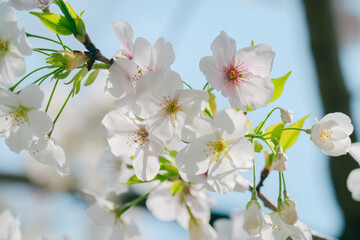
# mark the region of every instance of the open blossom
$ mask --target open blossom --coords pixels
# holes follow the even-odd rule
[[[347,186],[349,190],[352,194],[352,198],[356,201],[360,201],[360,168],[355,168],[357,169],[352,170],[349,175],[347,179]],[[352,143],[350,148],[349,153],[359,164],[360,166],[360,143],[358,142],[354,143]]]
[[[293,225],[297,222],[299,217],[298,216],[296,208],[296,204],[295,201],[289,198],[286,198],[283,203],[280,214],[283,221],[287,224]]]
[[[43,9],[48,7],[52,4],[54,0],[11,0],[9,1],[11,5],[11,6],[18,10],[29,10],[38,8]]]
[[[25,73],[26,68],[25,63],[23,56],[31,55],[32,49],[29,43],[28,43],[24,29],[19,29],[17,26],[17,18],[14,12],[9,5],[0,1],[0,64],[0,75],[8,80],[15,81],[17,77],[18,77]]]
[[[52,122],[49,116],[45,112],[37,110],[41,107],[44,95],[37,85],[30,85],[26,87],[18,94],[5,90],[0,91],[0,135],[2,131],[5,135],[5,141],[11,151],[18,152],[28,147],[34,136],[38,137],[42,137],[49,133],[52,127]]]
[[[98,164],[97,169],[98,174],[103,178],[108,180],[108,183],[104,193],[105,194],[112,192],[118,195],[128,191],[128,186],[122,183],[129,181],[127,180],[133,175],[133,171],[127,168],[126,164],[128,161],[131,165],[130,158],[127,156],[121,156],[117,157],[110,152],[104,152],[101,157]]]
[[[201,113],[205,109],[208,98],[208,94],[204,91],[188,89],[183,89],[183,84],[180,77],[176,72],[170,71],[155,71],[157,72],[150,73],[140,79],[136,87],[136,92],[135,101],[139,111],[134,113],[139,117],[146,120],[147,127],[148,131],[162,143],[167,144],[176,136],[180,137],[181,131],[185,125],[191,123],[195,117],[200,117]]]
[[[131,27],[128,23],[121,21],[113,23],[113,27],[115,32],[121,42],[122,47],[115,57],[115,61],[109,69],[109,75],[107,82],[106,90],[110,92],[115,98],[121,98],[128,93],[133,91],[138,79],[147,73],[159,70],[169,70],[171,65],[174,61],[175,57],[174,51],[171,44],[160,37],[153,46],[146,40],[140,37],[136,39],[134,43],[132,43],[133,35],[133,31]]]
[[[280,216],[281,215],[278,212],[265,216],[266,221],[271,223],[271,227],[266,230],[262,233],[262,237],[267,240],[286,240],[289,236],[293,239],[300,240],[312,240],[312,234],[309,228],[303,223],[299,221],[297,221],[294,225],[290,225],[285,223]]]
[[[134,156],[133,161],[133,165],[136,176],[141,180],[146,181],[152,180],[156,176],[160,167],[158,157],[164,150],[162,145],[148,133],[144,123],[131,118],[123,113],[119,110],[114,110],[105,116],[102,122],[105,127],[108,131],[108,141],[111,148],[111,152],[116,156]]]
[[[13,217],[10,211],[6,210],[0,214],[0,239],[9,240],[21,240],[22,238],[20,228],[20,223],[19,219]]]
[[[249,235],[254,236],[259,235],[264,228],[267,224],[264,217],[260,204],[255,200],[251,200],[247,205],[244,214],[244,222],[243,227]]]
[[[245,218],[244,217],[244,211],[240,211],[236,210],[236,211],[231,212],[230,219],[219,219],[214,222],[214,227],[218,234],[219,240],[265,240],[259,236],[254,237],[248,234],[243,228]]]
[[[235,186],[238,174],[236,169],[248,170],[251,168],[254,155],[253,147],[249,140],[244,137],[246,129],[246,118],[242,112],[238,112],[233,109],[227,109],[217,113],[213,120],[207,119],[200,120],[193,125],[188,127],[194,129],[195,136],[183,139],[190,142],[186,147],[179,151],[176,157],[176,162],[180,171],[192,175],[206,175],[207,183],[217,192],[221,194],[230,192]]]
[[[214,230],[208,222],[204,222],[200,219],[191,218],[190,221],[189,226],[189,230],[190,240],[217,240],[218,238],[216,231]]]
[[[346,154],[350,150],[351,141],[349,137],[353,131],[353,126],[351,123],[351,119],[346,115],[337,111],[336,113],[329,113],[319,121],[317,119],[315,124],[311,130],[311,140],[326,154],[330,156],[338,156]]]
[[[183,228],[188,229],[190,218],[188,210],[185,204],[187,204],[191,211],[194,216],[206,222],[210,221],[210,209],[215,206],[215,202],[205,190],[201,190],[195,189],[188,185],[184,184],[184,187],[182,191],[173,195],[171,190],[172,184],[168,182],[161,185],[161,186],[152,192],[150,194],[146,202],[147,208],[151,211],[154,216],[163,221],[171,221],[176,219]]]
[[[69,174],[69,168],[66,163],[65,154],[63,149],[59,146],[55,144],[54,139],[49,138],[45,137],[34,137],[29,146],[27,150],[28,150],[29,155],[39,162],[50,166],[56,169],[56,170],[61,176],[65,176]]]
[[[216,89],[221,91],[222,95],[229,98],[231,105],[242,110],[246,111],[248,105],[253,108],[259,108],[265,105],[273,98],[274,86],[269,77],[272,67],[273,60],[275,55],[267,44],[261,44],[241,49],[236,52],[236,42],[223,31],[215,39],[211,45],[213,56],[209,56],[205,57],[200,60],[200,68],[206,77],[208,82]]]

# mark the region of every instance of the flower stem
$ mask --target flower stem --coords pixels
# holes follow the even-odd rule
[[[66,51],[66,48],[61,39],[59,35],[57,33],[56,35],[57,37],[64,50]]]
[[[208,82],[204,85],[203,89],[204,91],[209,84],[209,82]]]
[[[251,200],[257,200],[257,191],[255,185],[256,187],[256,177],[255,164],[255,160],[253,157],[253,187]]]
[[[57,79],[55,83],[54,87],[50,96],[49,99],[48,103],[46,107],[45,112],[47,112],[49,107],[54,93],[56,88],[59,81],[59,79]]]
[[[66,105],[74,90],[72,89],[69,94],[61,109],[60,110],[55,119],[53,122],[53,128],[54,126],[62,112]]]
[[[276,132],[286,131],[289,130],[293,130],[302,131],[307,133],[309,132],[305,129],[299,128],[282,128],[284,129],[279,129],[266,133],[260,136],[264,136],[263,137],[267,135],[272,134]]]
[[[275,110],[280,109],[280,107],[274,107],[276,108],[272,109],[265,119],[266,120],[262,121],[256,132],[257,135],[265,124],[268,119]]]
[[[285,178],[283,172],[281,173],[284,187],[284,191],[283,192],[285,198],[287,195],[287,191],[286,187]]]
[[[34,73],[40,70],[48,68],[55,68],[51,66],[45,66],[34,70],[25,76],[20,80],[13,86],[10,88],[9,89],[10,91],[14,91],[17,86],[28,77]]]
[[[280,171],[279,173],[279,193],[277,203],[278,201],[278,211],[282,210],[281,209],[282,201],[282,176]]]
[[[193,89],[188,83],[183,80],[182,81],[185,85],[191,89]]]
[[[58,44],[63,46],[70,51],[72,51],[72,49],[67,46],[62,44],[59,42],[52,39],[36,35],[28,33],[26,33],[26,36],[29,37],[37,38],[53,42],[54,43]]]
[[[36,48],[32,49],[36,52],[42,53],[43,54],[47,56],[49,56],[51,55],[43,51]]]

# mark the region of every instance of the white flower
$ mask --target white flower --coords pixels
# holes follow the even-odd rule
[[[14,12],[8,4],[0,2],[0,65],[0,75],[9,80],[14,81],[20,76],[25,73],[26,68],[24,58],[21,56],[26,56],[31,55],[32,49],[29,43],[28,43],[24,29],[19,29],[17,26],[17,18]]]
[[[273,169],[274,169],[281,172],[285,171],[287,166],[287,157],[285,153],[283,151],[282,147],[279,145],[275,156],[273,160],[272,165]]]
[[[9,240],[21,240],[22,238],[20,228],[20,222],[18,218],[14,218],[9,210],[4,210],[0,215],[0,239]]]
[[[97,169],[98,174],[103,178],[109,181],[105,190],[104,193],[105,194],[112,192],[118,195],[128,191],[128,186],[122,183],[129,181],[127,180],[133,175],[133,171],[127,168],[126,162],[130,162],[130,158],[126,156],[122,156],[116,157],[110,152],[104,152],[101,157]]]
[[[283,203],[281,207],[281,211],[280,214],[283,221],[287,224],[293,225],[297,222],[299,217],[298,216],[296,208],[296,202],[289,198],[286,198]]]
[[[231,211],[230,219],[219,219],[214,222],[214,227],[218,234],[219,240],[262,240],[264,239],[259,236],[255,237],[251,236],[244,230],[242,226],[244,225],[244,211],[233,211],[232,213]]]
[[[115,32],[121,43],[122,47],[115,57],[116,61],[112,65],[109,70],[109,75],[107,82],[106,90],[110,92],[115,98],[121,98],[128,93],[133,91],[137,81],[140,77],[156,70],[169,70],[171,65],[174,61],[175,57],[174,51],[171,44],[167,42],[162,38],[159,38],[153,46],[148,41],[143,38],[137,38],[133,44],[133,31],[130,25],[124,21],[114,22],[113,27]]]
[[[84,190],[85,193],[92,196],[96,199],[96,203],[92,204],[89,208],[87,212],[87,216],[91,219],[93,225],[105,227],[110,227],[112,232],[109,240],[140,240],[140,234],[135,222],[123,216],[117,220],[115,213],[111,211],[115,210],[115,204],[112,202],[105,199],[105,198],[87,190]]]
[[[46,137],[34,137],[27,150],[28,150],[29,155],[39,162],[43,164],[49,165],[55,168],[58,173],[62,176],[65,176],[69,174],[69,169],[66,164],[66,160],[64,150],[59,146],[55,144],[54,140]]]
[[[147,208],[151,211],[154,216],[163,221],[171,221],[176,219],[183,228],[187,229],[189,225],[190,216],[186,205],[187,204],[191,211],[194,216],[200,219],[205,222],[208,222],[210,219],[210,209],[215,206],[215,202],[205,190],[199,190],[195,189],[188,185],[184,184],[183,190],[173,196],[172,189],[172,183],[162,183],[162,185],[158,188],[152,192],[150,194],[146,202]],[[179,182],[175,182],[175,184]]]
[[[221,91],[222,95],[229,98],[231,105],[242,110],[246,111],[248,106],[256,109],[265,105],[273,98],[274,86],[269,77],[272,67],[274,57],[274,53],[268,45],[264,44],[257,45],[241,49],[236,52],[236,42],[223,31],[214,41],[211,46],[213,56],[204,57],[200,61],[200,69],[205,75],[209,83],[216,89]]]
[[[34,136],[41,137],[49,133],[52,127],[52,122],[49,116],[45,112],[37,110],[41,107],[44,95],[37,85],[29,85],[18,94],[5,90],[0,91],[0,135],[2,131],[5,135],[6,140],[5,141],[11,151],[18,152],[28,147]]]
[[[183,84],[180,77],[176,72],[170,71],[157,71],[143,76],[138,82],[136,89],[135,103],[139,107],[134,107],[140,111],[133,113],[142,119],[146,119],[147,127],[149,133],[156,137],[162,143],[167,144],[176,136],[181,136],[181,131],[185,125],[191,123],[195,117],[199,117],[204,109],[205,109],[208,98],[208,94],[204,91],[187,89],[183,89]]]
[[[353,126],[349,117],[342,113],[339,112],[335,113],[330,113],[321,119],[320,122],[316,120],[316,124],[312,127],[311,132],[311,140],[326,154],[330,156],[338,156],[346,154],[350,150],[351,141],[349,137],[353,131]]]
[[[246,129],[246,118],[242,112],[238,112],[233,109],[226,109],[216,114],[213,120],[204,119],[200,119],[193,124],[186,127],[192,129],[193,135],[189,134],[184,140],[190,142],[186,147],[179,151],[176,157],[176,162],[180,171],[190,175],[205,175],[208,183],[215,191],[221,194],[230,192],[235,186],[238,174],[236,169],[249,170],[252,166],[252,160],[254,157],[254,152],[252,144],[244,137]]]
[[[158,159],[159,156],[164,150],[163,146],[150,136],[143,123],[130,118],[124,114],[119,110],[114,110],[106,115],[103,120],[102,123],[108,131],[108,141],[111,148],[111,152],[116,156],[134,156],[133,161],[133,165],[136,175],[140,180],[147,181],[151,180],[158,174],[160,166]]]
[[[259,235],[264,228],[267,224],[264,217],[260,204],[255,200],[252,200],[247,204],[246,209],[244,215],[244,222],[243,227],[249,235],[254,236]]]
[[[265,216],[265,219],[273,225],[262,233],[262,237],[267,240],[285,240],[289,237],[290,237],[295,240],[312,240],[312,234],[309,228],[303,223],[299,221],[298,221],[293,225],[289,225],[285,223],[284,222],[281,218],[279,213],[278,212],[268,215],[270,216]]]
[[[280,107],[281,117],[282,122],[287,123],[289,123],[293,121],[293,112],[290,110],[285,109],[281,108]]]
[[[347,179],[347,186],[349,190],[352,194],[352,198],[356,201],[360,201],[360,168],[355,168],[357,169],[352,170],[349,175]],[[354,143],[352,143],[350,148],[349,153],[359,164],[360,166],[360,143],[358,142]]]
[[[217,240],[218,238],[216,231],[212,228],[208,222],[204,222],[200,219],[191,218],[190,220],[189,229],[190,240]]]
[[[11,0],[8,2],[12,5],[11,6],[18,10],[29,10],[37,8],[43,9],[48,7],[52,4],[54,0]]]

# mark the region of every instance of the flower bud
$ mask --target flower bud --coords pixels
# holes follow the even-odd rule
[[[281,210],[281,217],[286,224],[294,225],[297,222],[298,218],[295,201],[289,198],[286,198],[283,203]]]
[[[281,118],[282,122],[287,123],[288,123],[292,122],[293,118],[293,112],[291,110],[283,109],[281,108],[280,110],[281,114]]]
[[[260,233],[265,222],[264,216],[260,205],[256,200],[253,200],[248,202],[244,215],[244,219],[245,219],[243,227],[249,235],[254,236],[260,234]]]
[[[284,172],[282,171],[286,170],[287,164],[287,157],[283,150],[281,146],[279,146],[277,150],[277,152],[272,163],[273,169],[278,170],[276,171]]]
[[[200,219],[198,219],[191,217],[189,224],[189,230],[190,240],[216,240],[218,237],[216,231],[212,228],[210,224],[206,222],[205,223]]]

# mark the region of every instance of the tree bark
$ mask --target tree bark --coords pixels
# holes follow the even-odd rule
[[[325,113],[336,112],[342,112],[351,117],[350,106],[350,95],[346,87],[339,62],[338,51],[338,47],[334,22],[333,16],[332,1],[328,0],[303,0],[308,25],[310,41],[318,78],[318,84]],[[345,223],[345,227],[341,239],[348,239],[350,240],[359,239],[360,233],[360,203],[353,200],[350,193],[347,188],[346,184],[346,180],[351,170],[359,166],[349,155],[338,157],[330,157],[330,163],[331,175],[336,194],[337,200],[342,210]],[[352,143],[357,140],[354,132],[351,137]]]

